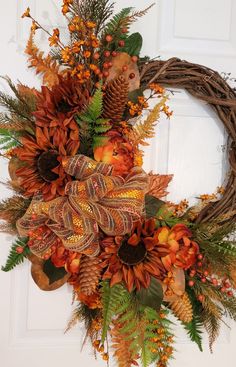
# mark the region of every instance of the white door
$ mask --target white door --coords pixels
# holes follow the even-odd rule
[[[37,288],[31,279],[29,265],[25,263],[11,274],[0,272],[0,367],[43,367],[48,366],[59,367],[79,365],[104,366],[104,362],[99,359],[95,361],[91,350],[86,347],[81,354],[80,347],[83,333],[77,329],[66,335],[63,333],[71,312],[71,291],[67,286],[52,293],[44,293]],[[221,124],[209,107],[194,100],[183,92],[177,92],[171,99],[170,105],[174,111],[174,115],[170,122],[166,120],[161,121],[157,128],[157,136],[147,150],[145,161],[146,169],[162,173],[174,173],[175,177],[170,187],[171,191],[169,199],[177,201],[186,198],[192,202],[200,193],[211,193],[221,184],[224,173],[224,151],[225,137]],[[143,53],[154,57],[159,55],[164,59],[174,56],[209,66],[221,72],[232,73],[236,78],[236,0],[158,0],[156,6],[135,26],[143,35],[145,39]],[[18,79],[32,86],[38,86],[39,83],[31,71],[26,69],[26,60],[23,54],[29,28],[29,21],[19,19],[26,7],[30,6],[35,15],[44,25],[51,26],[56,22],[63,27],[59,0],[1,0],[0,25],[0,75],[10,75],[14,81]],[[229,367],[235,366],[236,324],[232,324],[232,329],[223,328],[221,337],[215,347],[214,355],[210,354],[206,343],[204,353],[200,353],[194,345],[190,343],[180,328],[176,325],[177,340],[175,360],[170,363],[171,367],[199,367],[199,365],[211,367],[221,367],[223,363]],[[151,3],[146,0],[118,0],[117,9],[127,6],[143,8]],[[4,264],[12,238],[1,234],[0,264]],[[1,177],[7,177],[7,164],[1,161]],[[4,198],[10,193],[1,185],[0,197]],[[42,46],[46,43],[43,35],[40,39]],[[0,82],[1,91],[6,87]]]

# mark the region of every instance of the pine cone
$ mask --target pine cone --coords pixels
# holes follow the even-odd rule
[[[122,120],[122,117],[124,113],[125,107],[128,101],[128,91],[129,85],[125,78],[123,76],[119,76],[118,78],[108,83],[105,94],[103,102],[103,116],[104,118],[108,118],[115,122],[118,122]]]
[[[95,292],[98,284],[101,272],[100,261],[97,257],[90,257],[83,255],[81,259],[79,274],[79,277],[80,291],[86,295],[90,295]]]
[[[192,305],[187,293],[184,293],[184,295],[180,297],[178,297],[175,301],[171,302],[170,303],[170,307],[177,318],[183,322],[187,323],[191,322],[193,318],[193,314]]]

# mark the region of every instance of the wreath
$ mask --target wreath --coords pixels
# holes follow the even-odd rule
[[[86,340],[90,339],[95,350],[107,362],[112,352],[120,367],[127,367],[141,363],[144,367],[154,363],[159,367],[166,367],[173,355],[174,326],[170,320],[171,315],[180,321],[191,339],[202,350],[202,331],[205,327],[209,335],[210,349],[218,336],[221,323],[225,314],[236,320],[236,243],[234,238],[236,211],[236,93],[217,72],[206,67],[173,58],[167,61],[153,60],[139,57],[142,44],[142,36],[138,33],[130,33],[130,25],[150,10],[138,11],[128,7],[113,15],[113,4],[108,0],[63,0],[62,12],[68,22],[69,41],[64,42],[58,28],[53,29],[52,33],[42,27],[27,8],[22,17],[33,21],[26,49],[30,67],[43,77],[42,87],[38,90],[19,83],[15,85],[8,76],[4,78],[12,92],[11,96],[0,91],[0,105],[7,109],[0,114],[1,156],[9,161],[9,181],[5,184],[13,190],[14,195],[0,203],[1,230],[17,235],[3,270],[7,272],[27,259],[32,263],[31,269],[32,277],[40,289],[47,291],[56,289],[67,283],[71,286],[76,307],[68,324],[67,331],[79,322],[83,322],[86,330]],[[173,176],[144,172],[142,146],[148,145],[147,140],[155,136],[155,126],[161,115],[172,116],[168,103],[169,96],[164,86],[183,88],[195,97],[210,104],[221,120],[228,134],[229,170],[224,187],[218,188],[214,195],[201,195],[197,204],[191,208],[185,200],[177,204],[166,201],[167,187]],[[51,51],[46,56],[35,44],[35,33],[41,30],[48,34]],[[155,107],[149,108],[150,100],[155,100]]]

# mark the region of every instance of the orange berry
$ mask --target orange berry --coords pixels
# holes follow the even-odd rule
[[[103,66],[104,69],[108,69],[109,67],[109,63],[104,63]]]
[[[124,40],[120,40],[118,43],[120,47],[124,47],[125,45],[125,41]]]
[[[133,56],[131,57],[132,61],[136,63],[138,61],[138,57],[137,56]]]
[[[106,78],[110,75],[108,71],[103,71],[103,76]]]
[[[131,73],[129,76],[130,79],[134,79],[135,77],[135,73]]]
[[[111,54],[110,51],[106,50],[104,53],[104,55],[106,58],[110,57]]]
[[[118,53],[115,51],[113,51],[112,54],[113,57],[116,57]]]
[[[22,254],[24,252],[24,248],[20,246],[16,248],[16,252],[19,254]]]
[[[123,71],[124,72],[128,70],[128,66],[126,65],[124,65],[122,69]]]
[[[96,61],[97,60],[100,58],[100,55],[97,51],[96,53],[94,53],[93,57]]]
[[[112,35],[108,34],[110,35],[106,35],[106,40],[107,42],[111,42],[113,39]]]
[[[126,33],[128,32],[128,29],[126,28],[122,28],[121,32],[125,34]]]
[[[197,299],[199,300],[197,301],[203,302],[205,297],[203,296],[205,295],[198,295]]]
[[[195,282],[192,280],[191,279],[188,283],[189,286],[192,287],[194,286]]]

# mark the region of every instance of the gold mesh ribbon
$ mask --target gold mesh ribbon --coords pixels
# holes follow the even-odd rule
[[[57,198],[48,202],[44,202],[40,200],[34,199],[31,204],[26,213],[17,223],[18,232],[22,236],[28,236],[29,232],[33,232],[42,226],[46,226],[50,231],[43,233],[40,240],[34,240],[31,249],[34,254],[41,257],[47,252],[57,238],[59,238],[67,249],[85,254],[88,256],[96,256],[99,251],[99,238],[98,234],[100,229],[108,235],[123,235],[130,232],[134,221],[138,220],[143,213],[144,207],[144,197],[148,187],[148,177],[141,168],[135,167],[125,179],[121,177],[112,176],[112,166],[104,163],[98,163],[87,157],[82,155],[78,155],[72,158],[68,158],[64,159],[63,164],[65,171],[77,180],[68,183],[65,188],[66,196]]]

